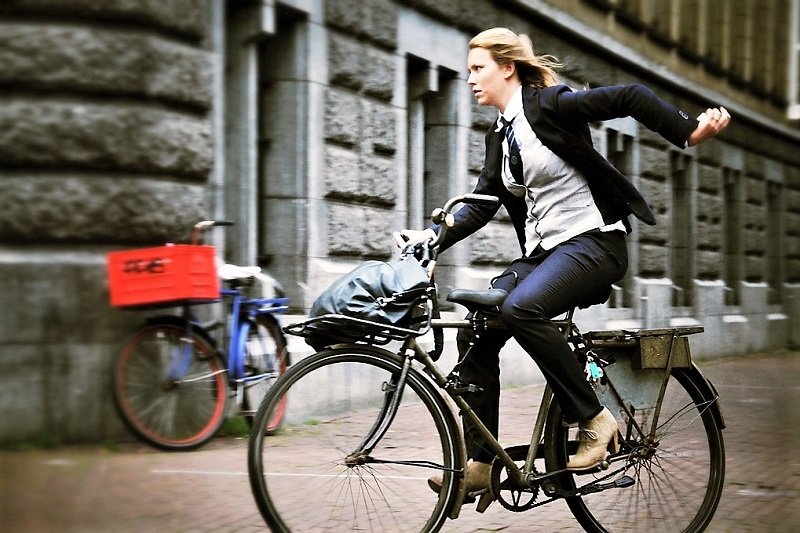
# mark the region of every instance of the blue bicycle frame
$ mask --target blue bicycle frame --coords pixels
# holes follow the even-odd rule
[[[245,376],[245,349],[250,330],[257,316],[285,312],[288,308],[288,298],[246,298],[239,289],[222,289],[221,295],[231,297],[231,306],[229,330],[230,336],[228,354],[228,365],[229,379],[241,383],[275,377],[270,374],[259,374],[252,376]]]

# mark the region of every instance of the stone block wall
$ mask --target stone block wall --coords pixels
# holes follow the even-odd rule
[[[108,303],[104,255],[110,249],[186,241],[195,222],[208,217],[207,182],[214,166],[211,113],[213,97],[213,64],[207,41],[210,21],[207,0],[107,0],[22,0],[0,4],[0,282],[0,307],[6,310],[0,320],[0,389],[6,392],[0,402],[0,440],[22,440],[44,436],[67,440],[94,440],[121,432],[110,396],[110,364],[121,337],[143,318],[139,313],[113,310]]]
[[[273,21],[293,23],[292,33],[279,24],[254,31],[247,20],[230,23],[214,0],[19,0],[0,3],[0,303],[7,311],[0,320],[0,391],[0,442],[50,435],[66,440],[96,440],[124,434],[110,396],[110,367],[122,336],[142,320],[141,313],[113,310],[107,303],[104,254],[111,249],[185,241],[194,221],[247,203],[254,194],[269,223],[285,222],[256,246],[257,218],[249,219],[229,245],[232,256],[255,262],[257,253],[291,258],[273,272],[292,294],[294,312],[302,315],[327,283],[365,258],[386,258],[393,252],[387,236],[403,225],[408,211],[410,63],[421,62],[429,101],[428,135],[436,141],[424,163],[435,168],[426,191],[446,196],[471,190],[483,164],[484,136],[497,114],[476,104],[462,84],[464,59],[456,48],[425,50],[440,41],[460,46],[484,27],[503,25],[532,35],[537,51],[554,54],[565,62],[565,81],[575,87],[640,81],[691,113],[713,103],[669,79],[583,41],[553,8],[592,15],[583,20],[622,21],[612,37],[674,68],[676,60],[706,67],[730,80],[756,82],[725,94],[734,99],[745,92],[743,112],[723,139],[683,152],[629,120],[591,127],[596,146],[627,174],[651,203],[659,224],[651,227],[633,222],[630,275],[611,304],[580,313],[590,327],[654,327],[703,323],[708,335],[693,339],[695,354],[712,357],[797,343],[800,329],[800,163],[794,130],[774,118],[781,99],[774,68],[756,71],[725,64],[717,46],[698,54],[700,26],[694,18],[682,16],[680,33],[662,16],[671,9],[646,2],[576,0],[569,2],[494,2],[483,0],[345,0],[224,3],[242,8],[245,20],[250,8],[278,12]],[[446,257],[443,279],[471,287],[483,287],[519,250],[505,211]],[[228,76],[255,75],[237,85],[256,92],[252,114],[221,76],[225,62],[211,42],[215,35],[228,45],[246,43],[256,60],[244,54]],[[251,181],[236,181],[233,153],[258,152]],[[674,296],[679,273],[683,290],[694,294],[689,305],[677,305]],[[220,116],[242,130],[257,132],[261,139],[227,130],[214,121]],[[727,3],[715,0],[691,5],[717,6],[728,17]],[[734,232],[728,223],[731,206],[740,215]],[[624,26],[657,47],[626,37]],[[726,284],[734,260],[741,277]],[[707,41],[721,43],[724,37],[710,30]],[[736,306],[727,301],[731,289],[740,296]],[[401,40],[431,39],[402,48]],[[268,143],[282,158],[264,154]],[[460,171],[441,176],[447,164]]]
[[[787,208],[784,221],[786,246],[785,250],[786,264],[786,277],[788,282],[793,283],[800,283],[800,169],[796,168],[790,168],[787,177],[787,185],[785,189],[786,201]]]
[[[698,262],[697,273],[697,278],[707,280],[722,279],[723,275],[722,268],[724,259],[722,254],[723,222],[722,172],[721,167],[700,161],[698,171],[698,182],[697,203],[699,207],[697,211],[697,217],[694,223],[696,229]]]
[[[396,68],[392,50],[396,44],[396,6],[390,1],[372,2],[326,2],[325,7],[325,22],[329,25],[328,40],[328,86],[325,93],[324,110],[324,196],[327,200],[327,251],[330,256],[385,257],[390,253],[384,237],[396,229],[392,212],[397,200],[397,113],[392,104],[395,84]]]
[[[110,2],[102,5],[89,1],[31,1],[0,5],[0,85],[6,87],[0,112],[0,157],[3,169],[0,238],[3,242],[24,243],[149,243],[187,237],[187,228],[204,213],[205,182],[213,165],[211,129],[208,114],[211,104],[211,63],[209,54],[199,46],[207,30],[202,1],[164,2]]]
[[[797,255],[795,219],[798,160],[791,152],[792,139],[776,137],[767,142],[756,123],[744,119],[724,138],[687,151],[679,150],[657,135],[637,125],[623,124],[591,128],[596,146],[626,173],[649,200],[658,222],[654,227],[633,222],[630,279],[625,285],[627,307],[613,312],[610,321],[622,315],[633,324],[664,325],[687,314],[701,313],[711,292],[695,282],[723,283],[712,292],[721,302],[709,316],[736,316],[725,309],[729,294],[782,292],[780,281],[770,277],[770,261],[782,261],[785,281],[790,282]],[[364,232],[376,235],[396,229],[404,198],[406,153],[396,137],[383,144],[383,132],[393,129],[404,136],[406,104],[402,81],[392,87],[383,75],[404,81],[405,58],[381,61],[400,52],[394,48],[400,39],[387,21],[376,31],[375,12],[388,13],[387,20],[402,10],[413,9],[434,22],[452,25],[469,36],[491,25],[505,25],[532,35],[537,49],[565,59],[564,80],[575,87],[643,81],[654,87],[657,93],[693,114],[712,104],[674,84],[657,84],[615,64],[611,58],[588,51],[524,15],[525,7],[507,9],[481,1],[460,2],[457,10],[450,2],[410,0],[400,2],[328,3],[325,8],[329,72],[325,101],[325,177],[328,253],[347,262],[388,253],[381,243],[371,248]],[[697,36],[705,30],[695,18],[682,16],[679,32],[670,25],[664,26],[661,15],[673,13],[669,5],[655,10],[646,2],[609,3],[588,1],[570,3],[563,8],[572,15],[593,10],[610,11],[626,25],[646,30],[646,38],[680,50],[685,61],[702,63],[712,68],[731,68],[728,75],[737,76],[732,64],[714,66],[714,47],[727,37],[710,32],[707,62],[699,52]],[[476,276],[488,279],[519,252],[504,211],[496,220],[459,247],[467,252],[454,260],[452,277],[479,286]],[[467,175],[461,190],[472,188],[483,163],[485,133],[494,120],[495,112],[470,102],[466,158]],[[376,131],[365,127],[369,107],[387,107],[387,127]],[[782,211],[775,213],[767,200],[768,181],[779,183],[786,200]],[[779,256],[771,259],[768,241],[776,235],[787,244]],[[726,202],[735,202],[741,216],[732,230]],[[777,75],[772,71],[739,73],[764,79]],[[728,182],[734,182],[738,197],[725,199]],[[731,237],[742,242],[736,250],[730,243]],[[371,65],[378,65],[380,72],[367,72]],[[725,281],[733,272],[739,272],[739,278]],[[372,212],[378,220],[363,222]],[[767,176],[767,161],[775,172]],[[672,306],[684,308],[674,316]],[[735,320],[725,319],[724,324],[740,324]],[[355,56],[367,62],[354,64]],[[769,231],[779,223],[779,233]]]

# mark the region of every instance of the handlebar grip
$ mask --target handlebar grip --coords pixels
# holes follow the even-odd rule
[[[200,244],[202,241],[202,233],[207,229],[214,226],[229,226],[234,225],[234,222],[222,220],[204,220],[196,223],[193,227],[191,235],[191,244]]]
[[[234,222],[225,220],[202,220],[204,221],[197,222],[194,226],[194,228],[202,230],[203,229],[214,226],[230,226],[234,225]]]
[[[399,231],[392,232],[392,237],[395,243],[399,248],[403,248],[408,242],[408,237],[404,235]]]

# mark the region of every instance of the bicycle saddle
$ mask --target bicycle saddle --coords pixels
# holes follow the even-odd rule
[[[218,266],[218,274],[220,278],[226,281],[237,279],[244,279],[253,277],[262,272],[262,269],[257,266],[242,266],[226,263]]]
[[[472,312],[481,307],[495,307],[501,305],[507,296],[507,291],[500,289],[487,289],[481,290],[459,289],[453,289],[447,296],[448,301],[462,305]]]

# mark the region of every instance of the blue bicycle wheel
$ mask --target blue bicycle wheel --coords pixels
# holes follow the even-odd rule
[[[211,343],[195,327],[187,334],[186,326],[175,322],[149,324],[137,330],[124,346],[114,367],[113,390],[116,407],[126,425],[141,439],[159,448],[167,450],[183,450],[198,447],[213,437],[224,422],[229,388],[226,366]]]

